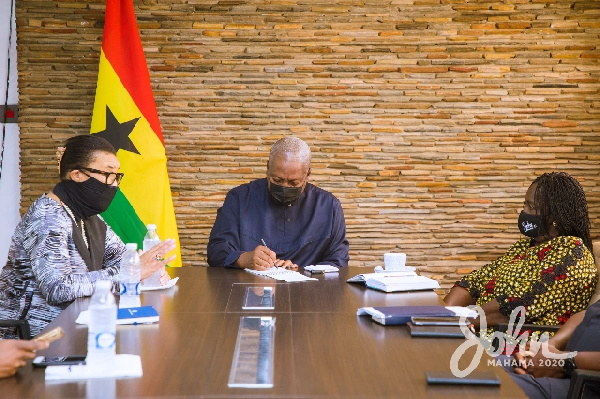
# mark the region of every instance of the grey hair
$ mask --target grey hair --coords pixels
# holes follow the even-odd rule
[[[293,136],[287,136],[276,141],[272,146],[270,150],[269,160],[279,157],[282,157],[286,159],[298,161],[310,168],[311,156],[311,151],[309,146],[301,139]]]

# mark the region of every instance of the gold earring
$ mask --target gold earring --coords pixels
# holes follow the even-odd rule
[[[553,221],[552,224],[555,228],[557,225],[556,221]]]
[[[58,171],[60,175],[60,166],[62,157],[66,149],[66,147],[57,147],[56,155],[57,161]]]

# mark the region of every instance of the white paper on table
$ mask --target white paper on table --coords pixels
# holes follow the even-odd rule
[[[477,318],[479,313],[475,310],[467,307],[457,306],[445,306],[445,308],[454,312],[456,316],[461,316],[471,318]]]
[[[116,324],[119,325],[124,325],[151,324],[159,321],[159,313],[151,306],[146,306],[142,307],[121,308],[118,310]],[[89,310],[82,310],[80,313],[75,322],[79,324],[89,325],[90,317]]]
[[[109,370],[106,370],[101,373],[92,373],[86,365],[72,365],[48,366],[45,370],[45,380],[71,380],[101,378],[127,378],[140,377],[143,375],[141,359],[139,355],[123,354],[116,354],[115,367]]]
[[[243,269],[246,271],[255,275],[267,277],[282,281],[291,282],[301,281],[318,280],[318,279],[306,276],[296,271],[289,270],[282,267],[276,267],[261,271],[250,269]]]
[[[173,287],[177,282],[179,278],[180,277],[176,277],[172,279],[170,279],[167,283],[167,284],[160,286],[145,286],[141,284],[140,285],[140,291],[145,291],[158,290],[167,289]]]
[[[374,318],[380,318],[385,319],[386,315],[383,313],[377,310],[373,307],[362,307],[357,310],[357,315],[360,316],[366,315],[370,315]]]

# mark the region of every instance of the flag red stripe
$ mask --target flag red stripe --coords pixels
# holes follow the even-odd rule
[[[132,0],[107,0],[105,18],[105,23],[102,48],[106,57],[119,77],[123,85],[129,93],[157,136],[164,146],[164,141],[150,83],[149,73],[144,55],[140,37],[138,32]]]

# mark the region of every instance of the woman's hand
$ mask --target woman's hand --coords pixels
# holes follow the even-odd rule
[[[164,256],[176,248],[176,243],[174,239],[168,239],[156,245],[147,251],[145,252],[140,251],[139,253],[141,268],[141,280],[147,278],[162,267],[164,272],[165,273],[161,273],[161,285],[164,285],[163,281],[167,282],[168,279],[165,280],[164,274],[167,274],[164,270],[164,266],[175,259],[177,255],[173,255],[165,259]]]
[[[163,266],[163,270],[162,268],[160,276],[159,281],[161,286],[163,286],[167,284],[170,280],[170,277],[165,268]]]

